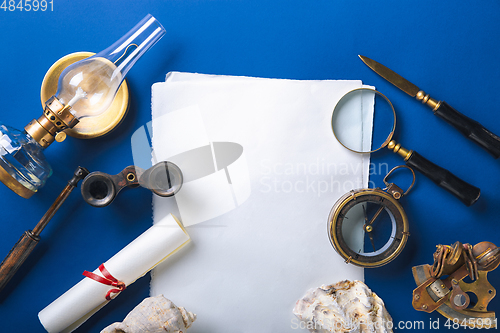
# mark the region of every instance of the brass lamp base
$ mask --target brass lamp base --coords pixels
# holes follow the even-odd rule
[[[129,101],[129,90],[125,79],[121,85],[111,105],[101,116],[84,118],[73,128],[63,131],[73,137],[83,139],[88,139],[100,137],[108,133],[120,124],[128,111]],[[54,63],[47,72],[43,80],[41,88],[41,99],[42,107],[45,107],[45,102],[57,92],[59,76],[66,67],[78,61],[89,57],[95,54],[90,52],[77,52],[65,56]]]

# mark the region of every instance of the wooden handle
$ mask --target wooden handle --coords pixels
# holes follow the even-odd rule
[[[5,258],[0,265],[0,293],[6,285],[15,274],[20,267],[38,243],[41,238],[32,234],[31,230],[27,230],[21,237]]]
[[[466,137],[480,146],[491,154],[495,158],[500,157],[500,137],[488,130],[478,122],[465,116],[457,111],[445,102],[441,101],[438,108],[433,112],[438,116],[450,124],[463,134]]]
[[[480,189],[474,186],[469,184],[456,176],[447,170],[429,161],[416,152],[414,150],[406,162],[406,164],[422,173],[429,178],[439,186],[451,193],[463,202],[466,206],[470,206],[476,202],[480,195]]]

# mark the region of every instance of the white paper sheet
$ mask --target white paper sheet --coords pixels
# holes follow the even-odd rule
[[[189,236],[170,213],[146,231],[106,262],[103,264],[111,275],[128,286],[144,275],[159,263],[183,246],[189,241]],[[81,325],[96,312],[109,302],[105,298],[107,291],[114,288],[86,277],[39,313],[39,318],[45,329],[49,332],[71,332]],[[103,276],[97,268],[93,273]]]
[[[346,264],[330,245],[327,233],[327,218],[331,208],[339,197],[350,190],[368,186],[369,157],[352,153],[341,146],[332,134],[330,121],[335,104],[346,92],[363,86],[361,81],[302,81],[174,73],[168,73],[166,82],[154,84],[152,91],[152,127],[153,161],[174,160],[185,174],[186,184],[174,198],[154,197],[154,222],[160,221],[167,212],[178,212],[192,239],[191,248],[182,259],[170,265],[167,270],[161,264],[152,271],[151,295],[161,294],[196,313],[198,319],[190,329],[190,333],[291,332],[294,318],[292,311],[295,303],[308,289],[345,279],[363,280],[363,269]],[[371,132],[365,130],[363,142],[371,142]]]

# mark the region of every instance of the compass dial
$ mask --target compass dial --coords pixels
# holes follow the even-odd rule
[[[340,198],[331,210],[328,220],[328,231],[332,245],[339,254],[349,263],[364,267],[379,267],[393,260],[403,249],[409,235],[407,217],[400,203],[389,194],[379,189],[365,189],[356,191],[352,191]]]

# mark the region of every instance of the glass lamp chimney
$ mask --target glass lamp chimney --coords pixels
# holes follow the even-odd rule
[[[55,96],[63,104],[71,107],[71,113],[78,119],[100,115],[110,106],[121,83],[130,69],[141,56],[150,48],[165,34],[165,30],[154,17],[148,15],[131,30],[108,48],[98,53],[93,56],[70,65],[61,73],[58,83],[58,90]]]

